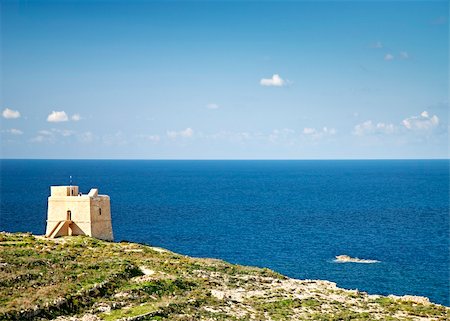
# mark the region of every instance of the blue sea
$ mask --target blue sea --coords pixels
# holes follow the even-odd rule
[[[433,302],[450,305],[449,200],[449,160],[297,161],[145,161],[111,160],[1,160],[1,196],[0,229],[9,232],[26,231],[44,235],[47,203],[50,185],[68,185],[70,175],[83,192],[87,193],[91,187],[98,187],[101,193],[110,195],[115,239],[146,243],[191,256],[220,258],[233,263],[270,268],[291,277],[303,279],[324,279],[334,281],[341,287],[360,290],[375,294],[420,295],[429,297]],[[342,254],[381,261],[375,264],[333,263],[334,256]]]

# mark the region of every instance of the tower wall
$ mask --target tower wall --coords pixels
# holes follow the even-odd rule
[[[52,237],[67,235],[86,235],[105,240],[113,240],[110,206],[110,201],[109,196],[103,195],[98,195],[97,189],[92,189],[88,195],[78,195],[78,186],[51,186],[51,195],[48,199],[48,210],[46,235],[50,237],[53,232],[58,232]]]
[[[46,235],[49,235],[53,229],[60,221],[69,220],[73,221],[72,235],[91,235],[90,203],[90,198],[86,196],[50,196],[48,199],[48,207],[47,224]],[[60,231],[66,235],[71,234],[68,232]]]
[[[113,240],[112,224],[110,208],[110,200],[109,196],[105,195],[98,195],[97,197],[91,198],[90,213],[91,211],[91,226],[92,236],[100,239],[109,240]]]

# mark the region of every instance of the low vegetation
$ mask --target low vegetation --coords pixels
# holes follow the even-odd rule
[[[371,295],[355,290],[340,289],[332,282],[316,280],[296,280],[288,278],[270,270],[229,264],[220,260],[191,258],[161,249],[139,244],[125,242],[117,243],[105,242],[87,237],[67,237],[51,240],[26,234],[0,233],[0,320],[90,320],[309,320],[450,320],[450,308],[430,303],[421,297],[387,297]]]

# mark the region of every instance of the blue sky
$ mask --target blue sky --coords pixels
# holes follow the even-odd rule
[[[449,142],[448,134],[449,48],[448,1],[354,2],[345,1],[291,2],[231,1],[220,2],[160,1],[1,1],[1,112],[1,158],[231,159],[299,159],[448,158]]]

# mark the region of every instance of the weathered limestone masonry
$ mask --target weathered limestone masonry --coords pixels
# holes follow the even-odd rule
[[[110,198],[106,195],[98,195],[98,189],[91,189],[87,195],[79,193],[79,186],[51,186],[51,194],[48,198],[48,213],[47,220],[46,237],[52,238],[67,235],[88,235],[100,239],[112,241],[113,237],[110,208]]]

